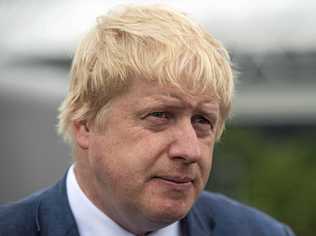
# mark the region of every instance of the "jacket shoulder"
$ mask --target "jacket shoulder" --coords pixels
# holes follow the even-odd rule
[[[194,207],[198,214],[205,218],[208,222],[213,221],[214,223],[214,231],[221,233],[217,235],[240,235],[247,236],[245,235],[280,236],[284,235],[293,236],[293,232],[284,224],[279,222],[268,215],[252,207],[247,206],[243,204],[218,193],[202,192]]]
[[[26,235],[31,236],[36,234],[38,222],[36,222],[36,216],[38,207],[43,194],[44,194],[44,190],[39,192],[35,193],[28,197],[19,201],[3,205],[0,206],[0,236],[11,235],[9,236],[22,235]]]

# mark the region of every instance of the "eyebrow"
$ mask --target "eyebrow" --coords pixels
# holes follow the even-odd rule
[[[219,105],[218,103],[214,104],[216,103],[206,102],[204,103],[203,103],[199,106],[203,109],[201,110],[205,110],[209,111],[209,110],[213,111],[212,113],[215,111],[219,111]]]
[[[154,101],[159,103],[164,102],[166,102],[176,104],[180,106],[183,106],[183,101],[179,98],[175,96],[165,95],[159,95],[149,98]]]
[[[142,106],[144,110],[158,109],[161,108],[172,109],[181,110],[185,108],[185,104],[179,100],[178,99],[174,99],[158,97],[147,97],[146,99],[145,97],[142,103]]]
[[[168,106],[178,108],[185,108],[186,106],[187,105],[191,107],[200,112],[205,113],[211,115],[218,111],[219,107],[218,103],[210,100],[203,100],[196,104],[196,106],[193,105],[186,101],[185,101],[177,96],[178,95],[171,94],[167,93],[169,94],[162,94],[149,97],[146,99],[156,102],[158,106],[159,104],[163,105],[163,103],[168,103]]]

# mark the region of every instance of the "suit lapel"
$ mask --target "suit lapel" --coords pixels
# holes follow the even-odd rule
[[[181,220],[181,226],[182,234],[185,236],[210,236],[214,234],[212,232],[215,226],[215,222],[213,219],[203,215],[196,205],[192,207],[192,208],[188,214],[185,218]]]
[[[61,181],[47,191],[40,200],[36,212],[36,218],[37,228],[39,235],[52,236],[79,236],[77,226],[72,213],[70,207],[67,196],[66,187],[66,174]]]

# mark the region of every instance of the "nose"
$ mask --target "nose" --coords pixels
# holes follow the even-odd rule
[[[169,157],[173,159],[180,159],[184,161],[186,163],[192,163],[196,162],[200,159],[201,155],[201,151],[200,142],[195,130],[191,123],[190,119],[189,121],[185,121],[180,124],[177,125],[172,129],[171,134],[172,141],[169,147]]]

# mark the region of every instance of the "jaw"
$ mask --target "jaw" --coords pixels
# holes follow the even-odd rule
[[[122,215],[117,215],[118,219],[120,219],[120,225],[136,235],[153,231],[155,231],[184,218],[188,213],[197,197],[195,191],[191,190],[187,190],[186,192],[172,191],[167,188],[159,188],[157,184],[154,182],[149,181],[146,186],[145,191],[139,196],[132,196],[127,194],[126,198],[139,199],[136,201],[131,202],[126,199],[125,203],[128,203],[124,206],[120,204]]]
[[[137,235],[140,235],[155,231],[165,227],[175,222],[180,220],[186,216],[191,207],[186,206],[185,202],[180,203],[179,201],[166,201],[158,203],[153,200],[151,204],[157,204],[156,208],[147,209],[143,209],[137,217],[134,213],[132,222],[127,223],[125,228],[129,231]]]
[[[191,183],[179,184],[169,183],[163,180],[153,178],[148,184],[147,191],[143,202],[145,207],[141,208],[147,211],[143,213],[153,222],[159,222],[163,224],[169,224],[181,219],[186,215],[191,208],[193,204],[196,199],[199,192],[194,184],[195,183]]]

